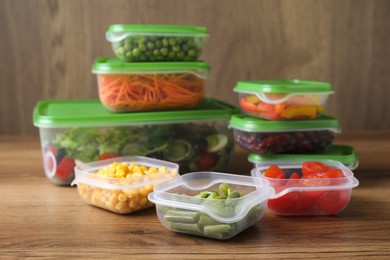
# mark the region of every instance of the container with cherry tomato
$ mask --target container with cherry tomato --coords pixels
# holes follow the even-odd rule
[[[334,93],[332,87],[329,83],[312,81],[298,80],[259,80],[255,81],[239,81],[234,89],[239,95],[239,103],[240,107],[243,112],[252,116],[272,120],[278,120],[315,119],[323,113],[329,95]]]
[[[353,187],[357,187],[359,183],[350,169],[341,163],[333,160],[325,160],[321,161],[292,161],[258,167],[252,170],[252,176],[267,179],[275,190],[275,194],[268,202],[269,209],[279,215],[331,215],[338,214],[349,204]]]

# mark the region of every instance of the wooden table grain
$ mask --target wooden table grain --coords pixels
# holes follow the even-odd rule
[[[143,259],[243,259],[275,258],[279,259],[326,258],[390,259],[390,132],[365,132],[345,133],[336,138],[336,143],[352,144],[360,156],[360,165],[355,174],[361,185],[353,190],[351,202],[343,212],[336,216],[296,217],[280,217],[268,211],[261,221],[229,240],[221,241],[171,232],[161,225],[153,208],[128,215],[119,215],[85,204],[79,196],[75,187],[60,187],[49,182],[44,175],[38,137],[0,136],[0,254],[2,259],[32,257],[61,259],[66,258],[96,258],[113,259],[120,258]],[[228,172],[248,175],[252,165],[246,161],[246,153],[237,147]]]

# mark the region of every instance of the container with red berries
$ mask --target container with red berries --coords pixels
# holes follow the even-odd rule
[[[270,184],[275,190],[275,195],[271,197],[268,203],[268,208],[278,215],[332,215],[337,214],[343,210],[349,204],[351,196],[352,189],[358,186],[359,182],[354,176],[353,172],[340,162],[332,160],[314,161],[303,161],[292,160],[288,161],[283,161],[254,168],[251,172],[252,176],[268,180]]]
[[[243,148],[251,152],[260,154],[281,153],[305,153],[320,152],[332,145],[335,134],[340,132],[340,125],[338,120],[333,117],[323,115],[316,119],[310,120],[291,120],[287,121],[275,120],[268,120],[249,116],[242,114],[238,114],[231,117],[229,127],[233,129],[235,141]]]

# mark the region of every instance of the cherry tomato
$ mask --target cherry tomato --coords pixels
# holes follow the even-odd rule
[[[333,191],[328,191],[316,200],[316,205],[324,212],[328,214],[336,214],[341,211],[344,207],[346,207],[350,200],[350,196],[351,196],[350,190],[331,190]]]
[[[335,168],[333,168],[324,163],[320,162],[312,161],[308,161],[310,162],[304,162],[302,166],[302,172],[303,176],[312,174],[317,173],[321,173],[329,171]]]
[[[302,196],[302,193],[298,191],[294,191],[288,193],[280,198],[274,199],[268,201],[268,207],[275,212],[282,215],[290,215],[301,214],[308,210],[309,209],[314,205],[314,201],[313,199]]]
[[[290,177],[289,179],[299,179],[300,178],[297,172],[294,172]]]
[[[325,171],[325,175],[329,178],[339,178],[344,177],[343,171],[340,169],[335,169],[335,168],[330,170],[326,172]]]
[[[264,177],[280,179],[284,179],[286,178],[285,174],[282,169],[275,165],[273,165],[269,167],[263,174]]]
[[[106,159],[119,157],[120,156],[116,153],[112,152],[106,152],[99,156],[98,160],[104,160]]]
[[[202,153],[199,160],[196,164],[197,164],[198,168],[199,171],[206,170],[212,168],[215,164],[216,163],[215,160],[216,160],[214,154],[207,152],[203,152],[205,153]]]
[[[330,185],[330,181],[328,177],[325,173],[311,173],[313,174],[309,174],[302,176],[302,180],[301,184],[305,186],[328,186]],[[319,187],[319,190],[311,191],[303,191],[304,194],[309,197],[316,198],[320,196],[325,193],[325,190],[321,190]]]
[[[61,180],[65,181],[67,180],[72,176],[73,176],[74,171],[75,163],[73,159],[67,157],[63,157],[63,158],[58,165],[55,174],[55,176]]]

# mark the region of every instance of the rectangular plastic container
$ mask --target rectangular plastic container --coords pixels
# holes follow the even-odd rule
[[[330,84],[325,82],[320,82],[300,80],[268,80],[246,81],[239,81],[233,90],[239,94],[239,102],[242,112],[252,116],[272,120],[292,120],[315,119],[323,113],[329,95],[334,93]]]
[[[78,192],[80,196],[86,203],[120,214],[126,214],[148,208],[154,205],[147,198],[148,194],[153,191],[154,185],[178,176],[178,165],[159,160],[143,157],[131,156],[133,157],[118,157],[80,165],[75,168],[76,177],[71,185],[77,184]],[[103,170],[112,173],[114,177],[108,177],[96,173]],[[130,176],[124,176],[126,172]]]
[[[233,115],[230,121],[229,128],[233,129],[235,141],[243,148],[253,153],[265,154],[272,153],[303,153],[322,152],[332,144],[335,134],[340,132],[340,125],[338,120],[332,117],[323,115],[317,119],[311,120],[303,120],[275,121],[257,118],[240,114],[238,115]]]
[[[109,27],[106,33],[106,39],[111,42],[114,53],[120,59],[133,62],[174,61],[194,61],[198,59],[201,54],[205,42],[208,35],[207,28],[203,27],[176,25],[168,25],[122,24],[116,24]]]
[[[286,161],[273,164],[278,166],[285,174],[287,178],[272,178],[264,176],[265,172],[272,164],[254,168],[251,173],[253,177],[257,177],[269,181],[271,186],[275,189],[275,195],[271,196],[268,202],[268,206],[270,210],[279,215],[332,215],[337,214],[343,210],[349,203],[351,198],[352,188],[357,187],[359,183],[350,169],[339,162],[331,160],[326,160],[320,161],[327,165],[342,172],[340,176],[336,175],[334,170],[331,172],[318,172],[319,175],[313,174],[305,175],[301,162],[292,161],[288,162]],[[290,177],[294,175],[296,178]]]
[[[237,108],[223,102],[212,99],[204,99],[196,109],[188,110],[128,113],[113,113],[105,109],[98,100],[46,100],[38,102],[34,109],[33,116],[34,125],[39,128],[45,174],[51,182],[61,185],[68,185],[74,180],[74,166],[84,163],[112,157],[138,155],[136,156],[145,156],[178,163],[182,174],[192,171],[213,170],[223,170],[228,164],[234,143],[231,131],[227,128],[228,120],[233,113],[237,113]]]
[[[194,172],[182,176],[178,178],[161,183],[155,186],[154,192],[149,194],[149,200],[156,204],[157,214],[160,221],[166,228],[176,232],[201,236],[217,239],[227,239],[236,235],[261,219],[265,211],[268,198],[274,194],[274,190],[269,185],[268,181],[252,177],[212,172]]]
[[[323,152],[307,154],[297,154],[299,153],[291,154],[260,154],[252,153],[248,155],[248,161],[254,164],[255,167],[260,167],[264,165],[276,164],[287,161],[303,162],[308,161],[312,161],[333,160],[338,161],[342,163],[351,170],[355,170],[359,164],[359,160],[357,155],[353,147],[346,145],[333,145],[327,149]]]
[[[141,63],[127,63],[114,58],[99,57],[94,63],[92,69],[92,73],[97,74],[99,94],[99,98],[105,107],[110,110],[116,112],[148,111],[161,110],[186,109],[194,107],[199,104],[204,96],[205,90],[205,82],[209,75],[210,68],[208,63],[204,62],[169,62],[161,63],[157,62]]]

